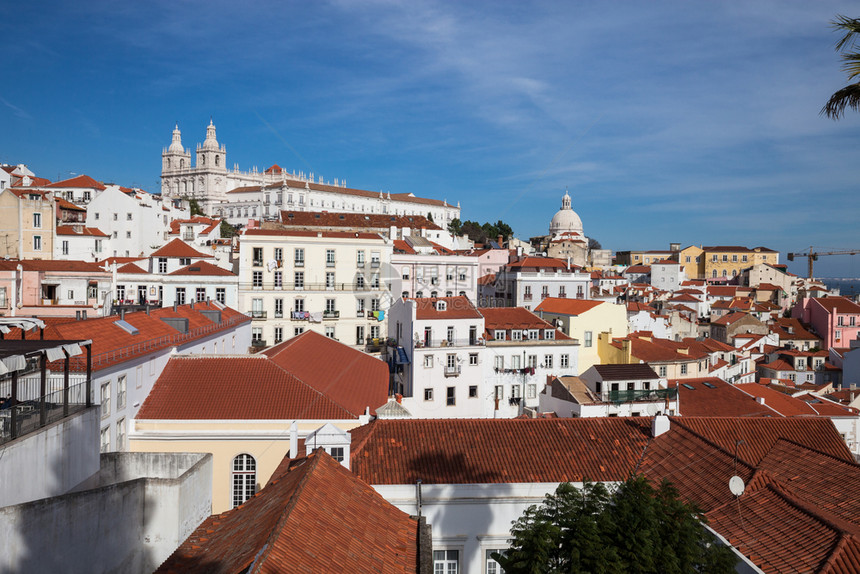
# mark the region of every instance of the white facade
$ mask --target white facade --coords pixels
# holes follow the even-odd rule
[[[232,308],[238,308],[238,275],[204,274],[197,272],[183,274],[178,271],[169,274],[153,272],[117,272],[113,288],[113,300],[133,301],[138,304],[147,303],[157,303],[164,307],[186,304],[196,301],[200,302],[211,300]],[[139,264],[145,270],[147,260],[142,260]]]
[[[506,267],[499,271],[496,280],[496,298],[493,306],[520,306],[530,310],[539,304],[541,300],[547,297],[590,299],[591,278],[589,273],[558,268],[523,271]]]
[[[188,211],[175,208],[168,202],[163,202],[144,192],[131,196],[122,191],[116,186],[110,186],[87,204],[87,225],[98,228],[109,235],[111,239],[111,251],[104,256],[135,257],[148,255],[166,243],[172,219],[188,218]]]
[[[192,166],[190,149],[183,148],[179,126],[174,129],[170,146],[162,151],[162,196],[170,198],[196,198],[206,213],[222,217],[232,224],[245,224],[250,219],[276,217],[281,209],[318,211],[322,210],[361,213],[385,213],[395,215],[428,215],[444,229],[451,220],[460,217],[460,208],[443,201],[418,198],[411,193],[387,194],[347,188],[345,180],[324,181],[323,177],[312,173],[288,173],[276,165],[260,173],[256,168],[242,173],[235,164],[231,171],[227,169],[226,147],[217,142],[215,125],[210,121],[203,144],[197,144],[196,163]],[[247,193],[229,193],[234,189],[253,188]]]
[[[111,238],[97,229],[87,228],[81,225],[58,225],[54,243],[54,250],[53,259],[60,260],[97,261],[104,258],[113,252]]]
[[[393,253],[391,258],[392,274],[400,278],[400,296],[409,298],[466,296],[474,303],[478,301],[477,284],[479,269],[478,258],[473,256],[426,254]]]
[[[674,291],[680,289],[681,283],[687,280],[685,275],[683,266],[674,261],[663,260],[651,263],[651,285],[656,288],[663,290]]]
[[[404,350],[410,362],[402,373],[395,374],[395,390],[403,395],[402,404],[415,418],[477,418],[488,416],[486,410],[492,391],[484,379],[486,348],[483,338],[484,320],[477,312],[471,313],[467,307],[475,307],[460,296],[447,299],[425,300],[398,299],[389,310],[389,333]],[[418,305],[431,305],[438,310],[438,318],[419,318]],[[463,305],[465,318],[449,312]]]
[[[239,309],[253,317],[252,337],[258,347],[272,345],[310,329],[355,347],[364,348],[369,341],[379,345],[387,335],[385,315],[391,300],[390,281],[385,278],[391,262],[391,243],[377,234],[358,233],[246,230],[240,240],[239,263]]]

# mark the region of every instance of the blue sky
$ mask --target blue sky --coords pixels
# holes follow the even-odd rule
[[[509,221],[520,238],[544,233],[566,187],[588,234],[610,249],[666,248],[669,243],[766,245],[784,252],[809,248],[860,248],[858,182],[860,115],[850,113],[838,123],[817,115],[829,95],[847,83],[834,47],[837,35],[828,25],[837,13],[860,18],[856,2],[453,2],[391,1],[287,3],[286,2],[143,2],[17,3],[14,17],[0,20],[0,44],[5,74],[0,89],[0,162],[27,163],[37,174],[54,180],[76,173],[157,191],[161,152],[178,120],[186,148],[202,141],[211,115],[231,166],[264,168],[274,163],[366,189],[407,192],[461,203],[464,219]],[[820,274],[860,276],[860,256],[820,259]]]

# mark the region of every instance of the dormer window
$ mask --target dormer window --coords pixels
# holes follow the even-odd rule
[[[501,341],[505,340],[506,338],[506,331],[504,330],[494,330],[494,334],[493,336],[494,340]]]
[[[535,329],[533,329],[528,331],[528,339],[531,340],[535,340],[539,339],[539,330]]]
[[[545,329],[544,332],[544,339],[547,340],[554,340],[555,338],[555,330],[553,329]]]
[[[447,307],[447,302],[445,301],[437,301],[436,304],[436,310],[442,312],[442,311],[446,311]]]
[[[518,330],[512,330],[511,333],[511,339],[515,341],[521,341],[522,339],[522,331]]]

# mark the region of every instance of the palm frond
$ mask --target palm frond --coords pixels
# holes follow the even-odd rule
[[[837,15],[835,20],[831,23],[833,28],[841,31],[845,31],[845,35],[836,43],[836,51],[841,51],[847,47],[852,48],[857,40],[860,39],[860,19],[851,18],[841,15]]]
[[[856,83],[847,86],[834,93],[821,110],[819,114],[835,120],[839,119],[843,114],[846,107],[851,108],[852,110],[860,112],[860,83]]]
[[[860,75],[860,52],[853,52],[849,53],[843,54],[842,58],[844,62],[842,67],[850,80]]]

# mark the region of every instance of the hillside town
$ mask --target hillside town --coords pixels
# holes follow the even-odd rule
[[[100,181],[97,172],[54,181],[22,164],[0,166],[0,540],[0,571],[127,572],[133,573],[331,571],[501,573],[496,557],[510,546],[511,524],[562,483],[617,485],[636,473],[657,484],[666,479],[701,510],[713,543],[731,549],[739,572],[850,572],[859,565],[860,503],[850,487],[860,472],[860,304],[813,277],[790,273],[786,254],[764,245],[741,245],[729,234],[721,244],[642,242],[622,251],[602,249],[576,210],[577,197],[561,188],[546,213],[546,235],[520,238],[499,225],[479,238],[465,222],[483,214],[462,212],[457,198],[437,199],[348,187],[346,180],[272,165],[262,170],[231,167],[213,121],[189,130],[203,140],[186,149],[178,123],[164,139],[159,190]]]

